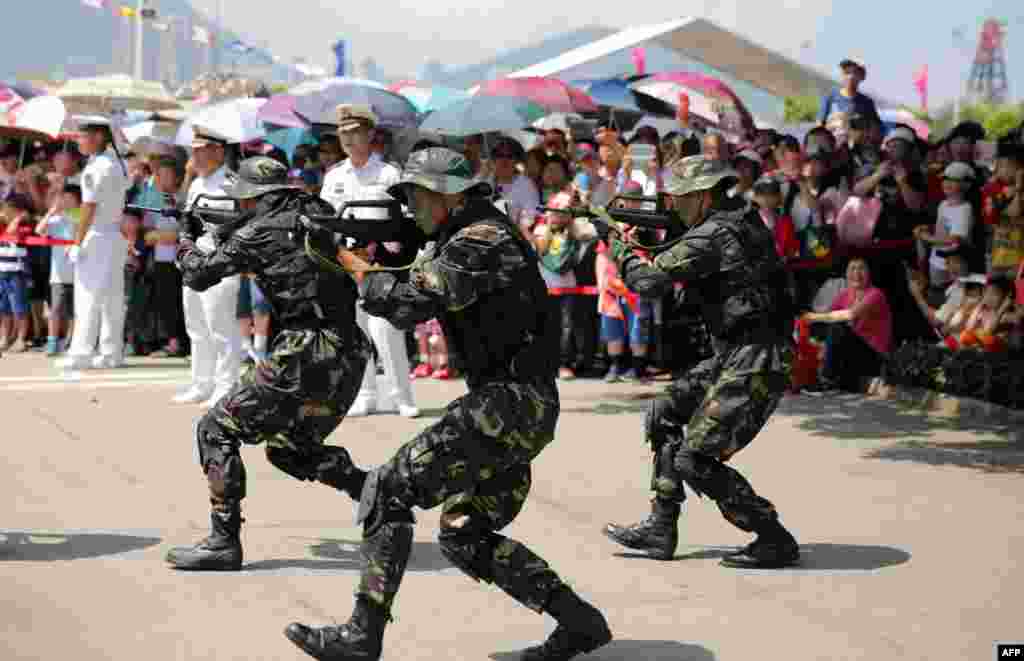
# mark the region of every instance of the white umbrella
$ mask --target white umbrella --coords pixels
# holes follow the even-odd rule
[[[258,115],[259,109],[266,103],[266,99],[240,98],[205,107],[194,114],[179,127],[175,141],[178,145],[190,147],[194,136],[192,124],[198,124],[226,138],[229,143],[243,143],[261,139],[266,136],[266,131]]]
[[[15,111],[15,120],[11,128],[21,129],[29,133],[41,134],[47,136],[51,139],[56,139],[60,134],[67,118],[67,114],[64,104],[59,98],[51,96],[38,96],[27,101]]]
[[[145,121],[122,128],[122,131],[125,137],[130,143],[134,144],[142,139],[146,139],[155,142],[171,145],[175,143],[177,128],[176,124],[169,122]]]
[[[123,74],[116,74],[102,77],[74,79],[70,80],[57,90],[56,95],[62,99],[71,112],[80,113],[95,113],[110,114],[116,111],[129,109],[151,111],[169,110],[180,107],[179,103],[173,98],[162,83],[154,81],[142,81]]]

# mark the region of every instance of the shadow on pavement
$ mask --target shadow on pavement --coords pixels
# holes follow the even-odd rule
[[[866,545],[812,543],[801,545],[801,560],[799,565],[789,568],[769,570],[772,571],[869,571],[902,564],[912,558],[910,553],[893,547]],[[672,561],[703,560],[720,559],[735,549],[731,547],[720,547],[714,546],[676,555]],[[634,552],[621,552],[614,555],[626,559],[643,559],[658,563],[645,554]]]
[[[581,659],[600,661],[715,661],[716,657],[710,650],[698,645],[666,640],[637,640],[621,639],[616,640],[588,655],[582,656]],[[517,661],[521,656],[521,651],[492,653],[489,657],[495,661]]]
[[[245,565],[245,570],[262,570],[295,569],[334,571],[343,570],[358,571],[362,568],[363,562],[359,549],[360,541],[354,540],[320,539],[318,542],[309,546],[309,551],[318,561],[306,558],[284,559],[275,559],[253,562]],[[407,568],[408,572],[436,572],[454,567],[441,553],[437,543],[414,541],[411,554]]]
[[[0,531],[0,561],[49,561],[72,560],[112,555],[143,549],[158,544],[161,538],[111,534],[78,533],[68,534]]]
[[[1024,473],[1024,443],[998,439],[969,443],[923,442],[910,441],[869,451],[864,456],[868,458],[896,461],[909,461],[939,466],[955,466],[975,469],[991,473]]]

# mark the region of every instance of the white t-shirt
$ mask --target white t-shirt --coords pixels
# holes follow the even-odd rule
[[[51,264],[49,284],[74,284],[74,265],[67,259],[67,246],[51,246]],[[48,219],[45,229],[45,237],[58,239],[71,240],[75,238],[77,222],[64,215],[54,215]]]
[[[963,285],[959,281],[954,281],[946,290],[946,299],[936,313],[936,318],[944,323],[948,323],[961,305],[964,293]]]
[[[82,198],[83,203],[97,205],[92,228],[99,232],[117,231],[120,226],[127,192],[130,186],[130,182],[112,148],[100,154],[93,155],[83,171],[81,180]]]
[[[228,171],[226,165],[207,176],[196,177],[189,186],[185,207],[190,208],[200,195],[224,196],[224,186],[226,182]],[[204,233],[196,242],[196,246],[202,251],[208,253],[215,250],[216,246],[213,238],[207,229]]]
[[[541,202],[539,193],[533,182],[527,177],[520,174],[512,182],[500,184],[491,179],[491,183],[499,197],[506,201],[509,216],[518,226],[524,211],[531,215],[536,215]]]
[[[321,198],[329,203],[338,211],[344,202],[392,199],[386,190],[399,182],[401,174],[398,168],[385,162],[376,154],[372,154],[367,162],[361,167],[355,167],[349,158],[326,173],[321,191]],[[346,217],[364,219],[385,219],[388,213],[382,209],[353,209],[346,213]]]
[[[954,205],[945,200],[939,204],[935,229],[935,236],[939,239],[946,239],[953,236],[959,236],[962,242],[968,242],[970,235],[973,221],[971,205],[965,201]],[[946,259],[933,250],[929,260],[931,280],[934,284],[943,284],[950,278],[946,266]]]

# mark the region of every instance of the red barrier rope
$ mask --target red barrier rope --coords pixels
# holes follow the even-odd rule
[[[73,240],[58,239],[54,238],[35,236],[28,236],[21,238],[10,237],[6,235],[0,235],[0,242],[9,243],[17,245],[32,246],[66,246],[74,244]]]

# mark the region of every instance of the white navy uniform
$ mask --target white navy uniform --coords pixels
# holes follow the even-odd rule
[[[243,338],[236,315],[241,276],[233,274],[203,292],[197,292],[187,287],[182,288],[185,324],[191,345],[191,389],[176,400],[197,402],[209,398],[209,403],[213,404],[233,387],[239,378]],[[194,178],[188,190],[186,207],[191,207],[200,194],[223,196],[227,173],[226,165],[208,176]],[[214,238],[207,231],[196,242],[197,249],[211,253],[215,248]]]
[[[80,368],[86,367],[107,368],[119,367],[123,362],[125,311],[125,267],[129,245],[121,231],[123,210],[130,183],[120,160],[111,147],[105,151],[91,156],[81,175],[82,203],[96,205],[93,223],[83,239],[77,252],[74,280],[75,324],[67,358],[62,363],[65,367]]]
[[[320,196],[338,210],[344,202],[389,199],[386,190],[400,180],[401,173],[396,167],[383,161],[378,154],[372,154],[364,166],[357,168],[348,159],[326,172]],[[383,318],[370,316],[359,306],[357,310],[357,323],[372,340],[380,357],[387,380],[391,385],[390,399],[404,415],[416,415],[410,377],[410,368],[404,334]],[[359,394],[348,414],[356,416],[377,410],[380,402],[377,391],[376,367],[372,361],[367,367]],[[371,219],[387,212],[376,209],[352,209],[347,217]],[[377,250],[384,250],[385,246],[379,245]]]

